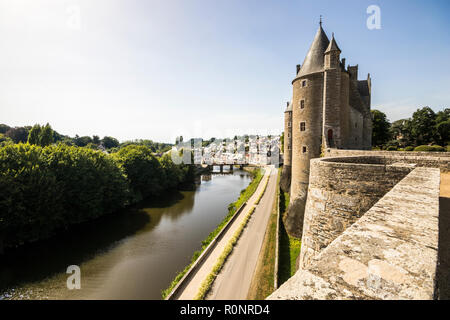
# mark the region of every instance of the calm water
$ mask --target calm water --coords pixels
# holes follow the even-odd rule
[[[200,248],[201,242],[220,222],[226,214],[228,204],[236,200],[241,190],[245,188],[251,180],[250,175],[243,171],[236,171],[232,174],[203,176],[201,184],[194,191],[173,193],[161,199],[148,201],[135,208],[88,223],[50,240],[23,247],[0,257],[0,299],[7,297],[29,299],[161,299],[161,290],[167,288],[175,275],[189,263],[193,253]],[[78,265],[81,269],[81,290],[67,290],[66,281],[69,276],[66,272],[68,265]]]

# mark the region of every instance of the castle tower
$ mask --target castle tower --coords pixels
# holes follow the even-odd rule
[[[306,202],[309,179],[309,165],[311,159],[319,157],[321,153],[322,135],[323,95],[324,87],[324,54],[330,43],[320,23],[320,25],[313,42],[302,65],[298,71],[297,75],[293,82],[292,119],[292,162],[291,195],[288,213],[285,218],[285,227],[289,234],[301,238],[301,232],[303,224],[303,218]]]
[[[332,39],[324,54],[324,90],[323,94],[324,98],[323,103],[323,115],[322,148],[336,148],[341,146],[341,134],[340,130],[341,126],[340,118],[341,98],[341,68],[340,57],[341,51],[336,42],[333,34]]]
[[[292,155],[292,102],[288,102],[287,107],[284,114],[284,155],[283,168],[281,177],[280,182],[280,186],[283,192],[290,192],[291,173],[292,161],[291,163]]]
[[[371,79],[369,74],[367,80],[358,81],[358,65],[345,68],[345,59],[340,60],[341,51],[333,34],[331,41],[326,37],[321,21],[318,31],[302,65],[297,65],[297,75],[293,81],[293,98],[290,106],[292,121],[292,125],[290,129],[292,140],[292,153],[284,157],[290,159],[291,170],[290,202],[287,214],[284,219],[285,228],[289,234],[298,238],[302,237],[303,221],[309,184],[310,160],[321,156],[329,148],[371,150],[372,121],[370,109],[371,91]],[[287,132],[286,122],[290,113],[285,114],[285,132]]]

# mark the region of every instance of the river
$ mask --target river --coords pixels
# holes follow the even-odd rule
[[[201,184],[193,191],[174,192],[158,199],[149,200],[137,206],[116,214],[103,217],[95,221],[85,223],[61,235],[13,250],[0,257],[0,299],[8,298],[19,299],[161,299],[161,291],[168,287],[174,276],[188,264],[194,252],[201,248],[201,242],[222,220],[227,213],[227,206],[238,198],[241,190],[246,188],[251,180],[251,176],[245,171],[236,171],[231,174],[202,176]],[[67,279],[70,275],[65,272],[70,265],[80,266],[81,276],[81,289],[68,290],[66,283]]]

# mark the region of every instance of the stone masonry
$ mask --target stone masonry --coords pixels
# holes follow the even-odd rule
[[[370,112],[371,90],[371,80],[369,75],[366,80],[358,81],[358,66],[345,66],[345,60],[340,58],[341,51],[333,35],[331,42],[320,25],[313,42],[302,65],[297,65],[296,76],[292,83],[293,87],[293,98],[285,113],[285,138],[290,136],[291,148],[286,150],[287,143],[285,139],[285,148],[284,165],[281,181],[283,191],[290,191],[290,204],[284,220],[285,226],[288,233],[300,239],[302,233],[303,219],[307,196],[309,180],[310,160],[319,157],[326,148],[351,149],[371,149],[372,121]]]
[[[436,273],[438,257],[439,209],[439,190],[440,174],[439,169],[419,167],[413,170],[361,217],[314,257],[290,279],[271,295],[268,299],[298,299],[303,300],[316,299],[436,299]],[[406,164],[398,165],[410,170],[412,165]]]

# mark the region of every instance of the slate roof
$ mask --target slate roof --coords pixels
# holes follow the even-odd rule
[[[330,42],[321,25],[320,25],[313,42],[299,71],[296,77],[300,77],[309,74],[322,71],[324,67],[324,54]]]

